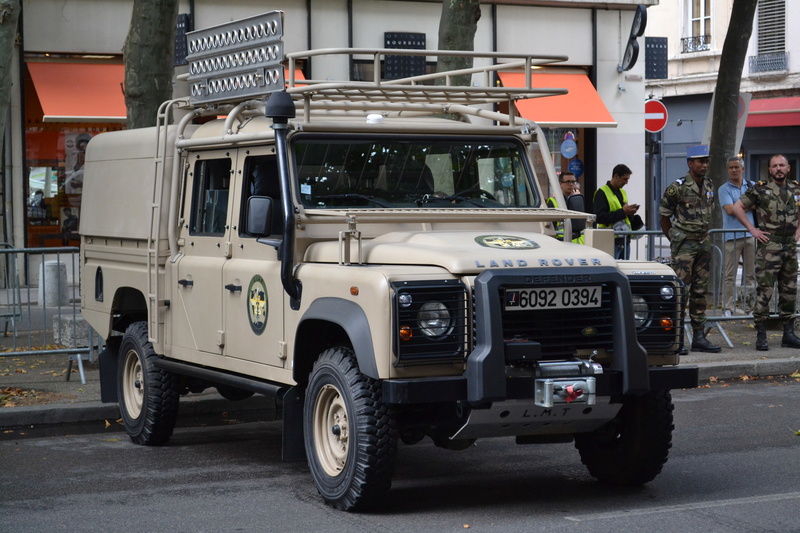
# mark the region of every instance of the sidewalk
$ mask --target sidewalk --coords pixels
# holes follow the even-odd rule
[[[104,404],[100,402],[99,372],[96,364],[84,362],[86,384],[82,384],[74,363],[70,381],[66,381],[67,355],[53,355],[15,357],[13,353],[1,353],[0,358],[0,429],[60,425],[87,424],[103,427],[107,421],[113,425],[119,417],[117,404]],[[755,332],[751,320],[728,320],[719,322],[734,347],[728,347],[724,338],[717,328],[713,328],[708,336],[711,341],[723,347],[721,353],[715,354],[692,352],[682,358],[681,364],[699,367],[700,381],[788,375],[800,370],[800,350],[780,347],[782,330],[779,324],[771,324],[768,331],[770,351],[758,353],[755,349]],[[181,398],[181,420],[198,420],[203,419],[204,423],[223,423],[235,419],[258,417],[262,420],[275,420],[276,408],[274,399],[257,395],[241,402],[228,402],[211,390],[202,394],[191,394]]]

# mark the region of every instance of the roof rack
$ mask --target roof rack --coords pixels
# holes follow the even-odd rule
[[[329,48],[286,54],[288,65],[287,92],[296,99],[304,102],[305,120],[310,121],[311,108],[379,110],[433,112],[459,112],[453,106],[471,106],[507,102],[512,114],[514,108],[510,104],[519,99],[567,94],[567,90],[560,88],[532,88],[529,76],[525,87],[509,87],[495,86],[491,74],[503,70],[523,70],[528,73],[535,67],[567,60],[567,56],[538,56],[527,54],[438,50],[399,49]],[[355,55],[372,57],[374,82],[317,80],[311,79],[297,80],[295,76],[297,61],[321,55]],[[468,57],[474,59],[491,59],[493,64],[489,65],[389,80],[381,80],[381,61],[388,55],[427,57]],[[451,84],[454,76],[481,74],[483,78],[482,86],[464,86]],[[513,124],[513,113],[510,118]]]

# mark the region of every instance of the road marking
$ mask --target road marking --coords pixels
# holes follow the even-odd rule
[[[762,503],[789,500],[800,499],[800,492],[794,492],[792,493],[778,494],[772,495],[702,502],[683,505],[663,506],[627,511],[623,511],[570,516],[564,516],[566,520],[577,522],[592,520],[614,519],[624,517],[630,517],[654,514],[677,512],[689,510],[707,509],[734,505]]]

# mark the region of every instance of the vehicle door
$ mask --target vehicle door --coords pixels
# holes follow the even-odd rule
[[[286,302],[280,276],[281,263],[276,248],[256,241],[256,237],[246,233],[246,218],[247,201],[250,196],[267,196],[273,200],[270,240],[281,241],[284,223],[277,160],[273,148],[250,148],[240,151],[237,183],[241,184],[234,210],[234,224],[231,234],[231,257],[224,265],[223,280],[224,292],[223,296],[224,326],[226,339],[224,354],[230,357],[275,366],[284,366],[286,355],[284,340],[284,306]]]
[[[230,257],[231,215],[233,171],[236,166],[235,151],[210,151],[188,155],[185,204],[179,238],[180,252],[175,280],[178,285],[172,293],[177,296],[172,304],[173,322],[172,338],[174,346],[221,355],[225,341],[224,337],[222,300],[223,290],[223,267]]]

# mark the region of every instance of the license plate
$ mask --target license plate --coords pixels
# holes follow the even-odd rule
[[[601,286],[581,286],[577,287],[555,287],[549,288],[545,287],[514,289],[507,289],[505,293],[504,307],[505,311],[548,309],[583,308],[595,308],[601,306]]]

